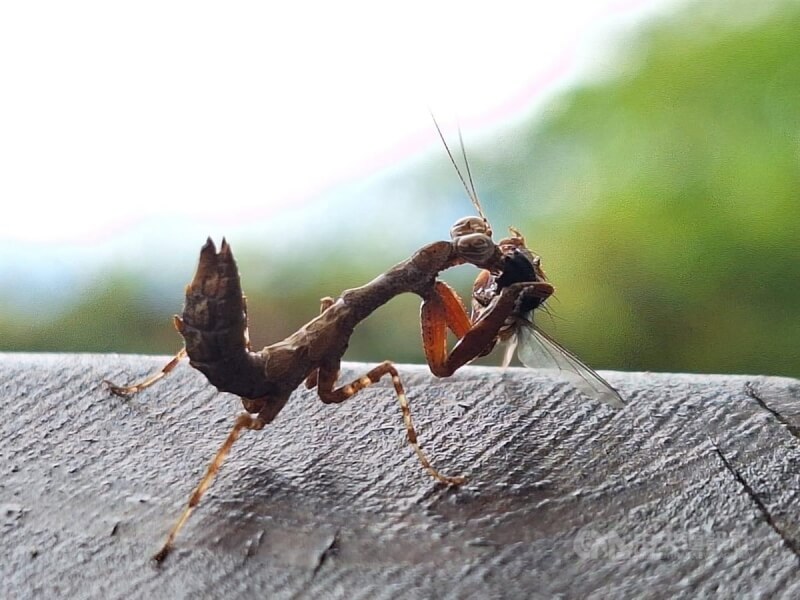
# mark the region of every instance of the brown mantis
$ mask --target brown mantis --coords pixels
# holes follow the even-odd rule
[[[418,442],[406,396],[397,369],[387,360],[352,382],[337,386],[340,364],[355,326],[382,305],[401,293],[412,292],[422,297],[421,328],[426,359],[434,375],[445,378],[475,358],[487,354],[500,341],[519,339],[521,361],[543,359],[545,363],[575,376],[582,389],[616,406],[623,404],[621,398],[603,379],[533,326],[530,315],[555,291],[520,234],[512,228],[512,236],[495,243],[473,187],[468,187],[448,148],[447,152],[480,216],[459,219],[451,229],[451,240],[431,243],[361,287],[346,290],[337,298],[322,298],[320,314],[287,338],[253,353],[247,335],[247,312],[237,267],[230,247],[224,239],[218,252],[210,238],[202,248],[196,275],[187,287],[183,315],[175,317],[175,326],[186,341],[183,349],[158,373],[137,385],[119,386],[106,382],[114,393],[126,395],[141,391],[166,375],[185,357],[220,390],[241,396],[245,412],[239,416],[154,560],[161,562],[172,549],[175,538],[213,480],[231,448],[244,430],[259,430],[274,420],[292,394],[302,383],[316,390],[324,403],[340,403],[389,374],[401,407],[408,440],[425,470],[437,480],[452,487],[464,483],[465,478],[440,474],[431,464]],[[444,270],[467,262],[481,269],[473,291],[473,316],[468,316],[458,295],[437,276]],[[459,340],[448,353],[447,329]]]

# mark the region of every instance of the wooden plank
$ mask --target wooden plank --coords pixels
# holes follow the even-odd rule
[[[388,381],[339,406],[322,405],[311,392],[298,391],[273,426],[243,436],[161,570],[148,563],[240,410],[238,399],[210,388],[200,374],[183,364],[166,380],[128,401],[109,395],[100,380],[131,381],[163,365],[164,358],[132,356],[0,354],[0,404],[2,431],[0,494],[3,522],[0,592],[1,597],[235,597],[424,598],[673,596],[677,594],[796,596],[800,593],[800,518],[796,507],[800,480],[800,381],[785,378],[621,373],[606,374],[630,402],[621,412],[582,399],[566,385],[521,369],[467,368],[448,380],[436,380],[421,366],[401,366],[423,448],[444,473],[469,475],[469,484],[456,491],[437,485],[421,469],[405,439],[399,410]],[[360,375],[367,366],[348,364],[342,376]]]

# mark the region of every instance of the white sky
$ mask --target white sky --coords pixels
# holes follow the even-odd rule
[[[330,187],[406,159],[436,142],[427,107],[446,119],[457,113],[464,128],[483,128],[526,114],[549,93],[572,78],[614,34],[655,9],[675,3],[668,0],[576,0],[480,3],[419,1],[393,2],[181,2],[166,0],[122,3],[105,1],[35,2],[1,2],[0,8],[0,241],[88,243],[105,239],[155,214],[187,215],[221,224],[265,217],[271,211],[303,202]]]

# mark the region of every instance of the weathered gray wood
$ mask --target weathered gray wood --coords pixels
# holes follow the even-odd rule
[[[800,597],[800,515],[796,506],[800,480],[800,381],[781,378],[608,373],[630,403],[622,412],[579,399],[568,387],[520,369],[467,368],[448,380],[434,380],[423,367],[401,367],[423,446],[443,473],[470,475],[470,483],[456,492],[436,484],[422,471],[405,440],[399,410],[388,382],[370,389],[342,406],[324,406],[309,392],[299,391],[275,423],[261,432],[248,432],[236,445],[219,478],[179,538],[176,550],[159,571],[148,564],[240,409],[236,397],[217,393],[187,364],[158,385],[127,401],[108,394],[100,380],[131,381],[162,365],[162,357],[0,354],[2,555],[0,574],[1,597],[137,597],[516,598],[704,595]],[[359,375],[366,367],[350,364],[342,375]],[[746,393],[749,381],[760,400]]]

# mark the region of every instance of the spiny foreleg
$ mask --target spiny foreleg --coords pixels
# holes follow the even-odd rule
[[[431,372],[438,377],[449,377],[458,369],[476,358],[489,353],[498,341],[501,330],[506,326],[508,320],[517,310],[519,304],[525,297],[538,298],[547,298],[552,294],[553,288],[549,283],[536,281],[516,283],[504,289],[474,323],[470,323],[462,304],[455,292],[443,282],[437,282],[431,295],[423,301],[421,312],[421,323],[424,349]],[[450,352],[447,351],[447,332],[449,328],[459,340]]]

